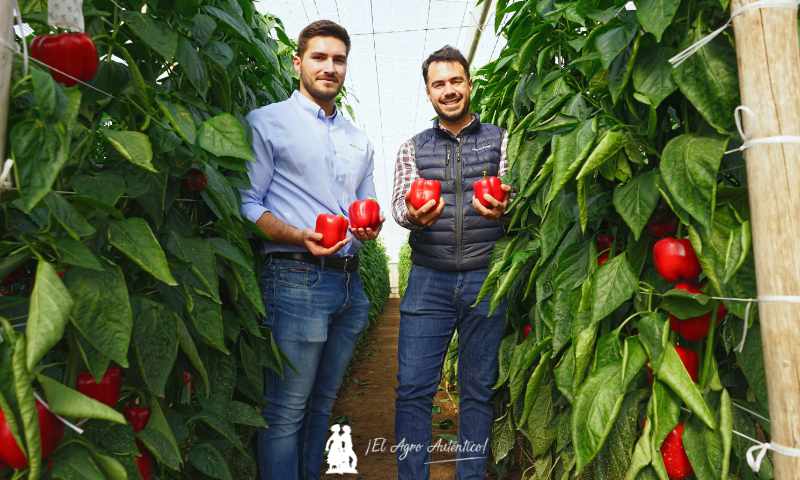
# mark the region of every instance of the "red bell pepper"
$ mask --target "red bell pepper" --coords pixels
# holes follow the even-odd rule
[[[677,232],[678,220],[674,215],[668,214],[661,214],[663,215],[654,216],[652,220],[647,225],[647,230],[650,235],[656,238],[662,238],[673,235]]]
[[[610,249],[613,244],[615,239],[614,236],[607,234],[598,234],[596,237],[596,243],[598,251],[604,251]]]
[[[80,32],[76,33],[65,33],[54,35],[45,35],[35,37],[31,44],[30,53],[32,57],[51,67],[50,71],[54,80],[67,86],[74,86],[77,82],[75,78],[85,82],[91,81],[95,75],[99,64],[96,48],[91,38],[85,33]]]
[[[85,395],[112,407],[116,405],[120,397],[120,392],[122,380],[122,370],[116,366],[111,366],[107,370],[99,383],[95,381],[94,377],[87,371],[82,372],[78,375],[77,384],[77,390]]]
[[[601,266],[605,265],[608,261],[609,259],[609,253],[606,251],[599,256],[597,260],[598,265]]]
[[[686,319],[679,319],[673,315],[669,315],[670,324],[670,328],[688,341],[698,341],[704,339],[709,333],[712,313],[710,312],[699,316]],[[677,283],[674,288],[697,294],[703,292],[697,287],[688,283]],[[727,313],[726,309],[721,302],[717,308],[717,323],[718,325]]]
[[[187,173],[183,183],[186,190],[190,192],[198,193],[204,191],[208,184],[208,180],[206,174],[200,170],[192,167]]]
[[[676,344],[675,349],[681,359],[683,364],[693,381],[697,383],[698,377],[699,356],[695,351]]]
[[[145,428],[150,419],[150,408],[139,406],[128,406],[124,409],[123,413],[125,417],[131,425],[135,433],[137,433]]]
[[[380,226],[380,206],[376,200],[372,199],[357,200],[352,203],[349,208],[349,219],[350,225],[354,228],[369,228],[375,230]]]
[[[55,450],[62,438],[64,433],[64,426],[59,419],[54,416],[42,403],[37,400],[36,403],[40,432],[40,437],[42,458],[45,459]],[[18,470],[25,469],[28,465],[28,460],[11,433],[2,410],[0,410],[0,460],[13,469]]]
[[[686,454],[682,441],[682,435],[684,431],[684,423],[679,423],[667,436],[661,446],[660,450],[665,467],[670,480],[682,480],[688,477],[693,473],[693,469]]]
[[[532,330],[532,325],[529,323],[524,325],[522,330],[523,336],[523,338],[527,338]]]
[[[316,221],[316,232],[321,233],[323,237],[319,244],[326,248],[331,248],[339,242],[345,239],[348,227],[348,221],[343,215],[319,214]]]
[[[666,237],[656,242],[653,247],[653,261],[656,269],[661,276],[668,282],[674,282],[680,280],[695,280],[701,271],[700,265],[692,245],[688,239],[679,239],[672,237]]]
[[[504,202],[508,193],[501,188],[502,184],[501,180],[495,176],[486,176],[484,171],[484,177],[474,182],[473,185],[474,195],[484,207],[491,208],[491,203],[484,198],[484,194],[488,194],[499,202]]]
[[[412,184],[407,196],[410,203],[415,209],[419,209],[431,200],[435,200],[437,205],[441,196],[441,183],[437,180],[428,180],[421,178],[417,178]]]
[[[135,459],[141,480],[152,480],[153,461],[151,456],[149,452],[140,448],[140,453]]]

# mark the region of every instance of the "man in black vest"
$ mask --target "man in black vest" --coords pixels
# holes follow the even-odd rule
[[[399,224],[409,229],[413,265],[401,307],[401,320],[398,350],[399,365],[395,427],[398,458],[398,479],[403,480],[428,480],[429,474],[431,435],[432,402],[440,380],[443,360],[455,328],[458,332],[458,380],[460,396],[457,479],[481,479],[485,477],[493,410],[490,402],[498,368],[497,356],[505,325],[505,307],[501,306],[493,315],[488,316],[488,298],[472,308],[487,274],[491,250],[504,231],[499,222],[507,204],[485,194],[491,208],[484,207],[473,196],[473,182],[485,176],[503,176],[507,167],[505,156],[507,135],[500,127],[483,123],[469,109],[472,84],[467,61],[457,49],[447,46],[431,54],[421,67],[428,97],[438,116],[432,127],[418,134],[401,146],[396,164],[392,214]],[[442,197],[415,209],[406,197],[412,183],[417,177],[441,182]]]

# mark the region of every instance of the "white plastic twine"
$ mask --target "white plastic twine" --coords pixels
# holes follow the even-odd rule
[[[737,148],[726,151],[725,154],[743,151],[753,146],[768,144],[800,144],[800,136],[790,135],[783,135],[751,139],[745,133],[742,121],[742,113],[747,113],[750,117],[755,117],[753,110],[743,105],[741,105],[735,108],[734,114],[736,126],[739,134],[743,141],[743,144]]]
[[[22,37],[24,36],[24,25],[21,14],[21,10],[17,1],[17,0],[13,0],[13,12],[15,19],[16,24],[19,29],[19,35]],[[21,40],[22,47],[23,67],[24,76],[25,74],[27,76],[29,69],[29,57],[27,48],[27,44],[23,38]]]
[[[735,17],[746,12],[766,8],[793,8],[800,4],[799,0],[762,0],[746,5],[733,10],[730,17],[726,23],[699,40],[681,52],[669,59],[670,64],[672,64],[673,68],[678,66],[703,47],[712,41],[724,31],[732,22]]]
[[[11,169],[14,163],[14,160],[7,159],[3,165],[2,171],[0,171],[0,194],[8,190],[14,189],[11,180]]]
[[[762,443],[752,439],[749,439],[757,443],[746,451],[746,457],[748,465],[754,473],[758,473],[766,453],[770,450],[784,456],[800,458],[800,449],[787,447],[773,442]]]

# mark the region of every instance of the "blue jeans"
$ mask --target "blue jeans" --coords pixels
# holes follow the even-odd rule
[[[270,327],[278,346],[292,364],[284,367],[284,376],[266,369],[265,393],[266,405],[262,413],[269,427],[258,432],[258,460],[261,480],[319,479],[329,427],[328,422],[344,374],[359,336],[368,323],[369,301],[365,294],[359,274],[321,268],[312,264],[293,260],[272,258],[267,260],[261,279],[264,302],[267,309],[266,326]]]
[[[487,273],[486,269],[458,272],[441,271],[414,265],[409,276],[408,286],[400,307],[401,317],[398,353],[399,363],[395,427],[395,444],[420,445],[417,449],[398,449],[398,479],[403,480],[427,480],[429,476],[429,446],[432,440],[432,403],[440,382],[443,362],[454,329],[458,329],[458,381],[460,396],[458,446],[470,450],[458,453],[457,476],[459,480],[485,479],[489,449],[490,428],[493,419],[492,388],[497,378],[499,346],[505,329],[505,304],[501,305],[492,316],[488,316],[488,297],[472,308]]]

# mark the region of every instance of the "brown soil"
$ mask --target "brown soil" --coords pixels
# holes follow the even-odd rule
[[[353,445],[358,459],[359,476],[326,475],[322,478],[352,478],[368,480],[388,480],[397,478],[396,465],[396,455],[388,450],[394,443],[394,408],[397,366],[397,344],[399,328],[399,299],[389,299],[383,314],[368,334],[367,341],[353,362],[348,381],[341,389],[332,417],[346,416],[352,428]],[[441,412],[433,416],[433,423],[437,425],[446,420],[451,420],[452,426],[445,430],[433,429],[434,442],[439,434],[457,435],[458,414],[444,392],[440,391],[434,399],[434,405],[439,405]],[[433,463],[431,467],[431,480],[452,480],[455,476],[455,463]],[[385,439],[385,451],[366,453],[370,443],[375,439]],[[431,461],[453,459],[453,455],[434,452]]]

